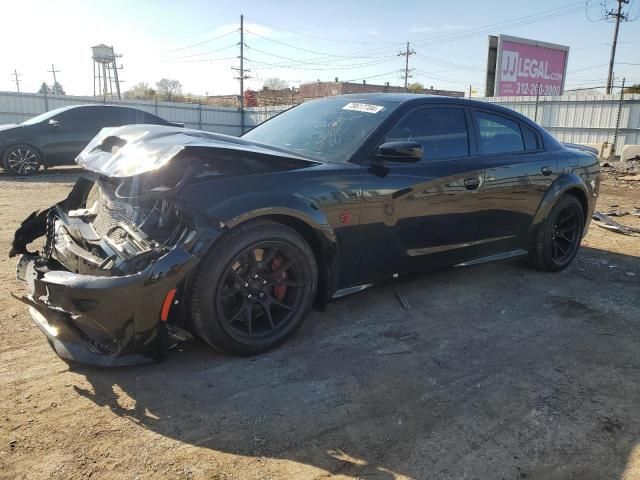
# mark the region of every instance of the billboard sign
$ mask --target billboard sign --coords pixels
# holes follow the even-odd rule
[[[496,63],[493,67],[489,64],[487,75],[493,74],[494,96],[534,96],[538,93],[541,95],[558,96],[563,94],[569,47],[503,35],[498,35]]]

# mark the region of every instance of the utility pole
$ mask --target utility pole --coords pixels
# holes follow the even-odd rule
[[[14,74],[13,72],[14,80],[16,85],[17,93],[20,93],[20,83],[19,76],[21,76],[22,75],[17,72],[17,69],[14,69]]]
[[[613,85],[613,73],[614,65],[620,22],[628,20],[628,15],[622,11],[623,4],[628,4],[630,0],[617,0],[618,5],[617,7],[617,11],[611,10],[605,13],[605,18],[615,18],[615,23],[614,34],[610,59],[607,83],[606,93],[610,95]]]
[[[240,64],[239,68],[232,67],[232,69],[239,72],[239,76],[235,78],[240,80],[240,101],[241,123],[241,131],[243,135],[245,122],[244,115],[244,80],[250,78],[246,73],[244,66],[244,17],[242,14],[240,17],[240,54],[239,56]]]
[[[404,92],[407,92],[408,82],[408,78],[412,75],[409,75],[409,56],[415,54],[416,52],[412,50],[410,50],[410,44],[411,43],[407,42],[406,47],[406,51],[404,52],[400,52],[396,55],[399,56],[405,56],[405,62],[404,85]]]
[[[244,49],[244,37],[243,18],[243,14],[240,17],[240,84],[241,106],[241,110],[244,110],[244,57],[243,53]]]
[[[114,75],[114,78],[116,86],[117,98],[121,99],[120,81],[118,75],[118,70],[123,68],[122,65],[119,68],[116,63],[116,59],[121,57],[123,55],[116,55],[112,45],[111,48],[113,52],[113,60],[112,67]]]
[[[59,73],[60,71],[55,69],[55,67],[53,63],[52,66],[52,70],[46,72],[52,73],[54,81],[53,85],[55,85],[57,82],[56,73]]]

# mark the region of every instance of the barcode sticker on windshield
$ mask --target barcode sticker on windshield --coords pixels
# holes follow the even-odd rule
[[[349,103],[342,108],[342,109],[369,113],[376,114],[381,111],[385,107],[377,105],[360,103]]]

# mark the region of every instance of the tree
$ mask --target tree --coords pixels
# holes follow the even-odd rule
[[[140,82],[124,93],[124,97],[127,99],[150,100],[154,98],[155,94],[155,90],[151,88],[147,82]]]
[[[263,86],[263,90],[283,90],[288,88],[288,83],[284,80],[277,78],[269,78],[264,81]]]
[[[424,85],[419,82],[415,82],[408,85],[407,88],[408,91],[414,93],[422,93],[425,88]]]
[[[40,88],[37,93],[42,94],[51,94],[51,89],[47,84],[46,82],[43,82]]]
[[[182,94],[182,84],[177,80],[162,78],[160,81],[156,82],[156,87],[157,95],[163,100],[170,102],[175,101],[179,101]]]
[[[640,93],[640,83],[637,83],[630,86],[631,87],[627,87],[624,89],[624,93],[627,94],[627,93],[632,94]]]
[[[51,88],[51,94],[56,95],[66,95],[65,91],[60,83],[56,81]]]

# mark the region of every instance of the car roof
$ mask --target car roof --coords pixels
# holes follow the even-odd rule
[[[379,92],[375,93],[348,94],[326,97],[326,99],[334,98],[341,98],[347,100],[362,102],[385,102],[405,105],[409,106],[414,105],[423,105],[431,103],[442,105],[443,104],[466,106],[480,108],[488,110],[511,117],[534,128],[543,136],[545,144],[551,147],[559,147],[560,145],[550,134],[539,125],[524,115],[514,110],[492,102],[488,102],[459,97],[455,97],[409,93],[392,93]]]
[[[376,101],[400,104],[425,104],[432,103],[458,105],[470,106],[480,108],[489,109],[507,115],[513,116],[528,124],[536,124],[523,115],[516,111],[492,102],[487,102],[459,97],[454,97],[438,95],[432,95],[409,93],[389,93],[379,92],[377,93],[347,94],[328,97],[323,98],[340,98],[363,102]]]
[[[62,107],[67,110],[90,107],[107,108],[121,108],[138,110],[140,109],[136,109],[129,106],[118,105],[98,104],[84,104],[80,105],[71,105],[66,107]]]
[[[504,108],[491,102],[485,102],[459,97],[455,97],[440,95],[434,95],[410,93],[392,93],[378,92],[376,93],[346,94],[328,97],[324,98],[341,98],[353,100],[372,101],[382,101],[401,104],[408,103],[446,103],[488,107],[495,108],[493,107]]]

